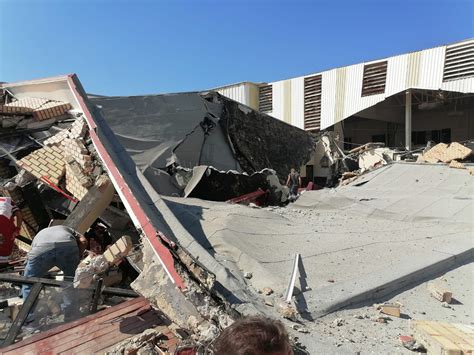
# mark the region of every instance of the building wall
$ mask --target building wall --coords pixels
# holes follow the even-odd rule
[[[474,93],[474,77],[443,82],[443,76],[446,48],[464,43],[474,43],[472,39],[446,46],[442,46],[368,62],[347,66],[305,76],[270,83],[273,90],[273,110],[267,113],[304,130],[304,78],[318,74],[322,75],[321,129],[325,129],[362,111],[379,103],[392,96],[411,88],[416,89],[453,91],[463,93]],[[364,65],[384,61],[388,61],[385,93],[362,97],[362,88]],[[242,94],[229,91],[226,96],[248,105],[249,98],[241,99]],[[254,95],[258,101],[258,92]]]
[[[248,82],[241,83],[235,84],[219,88],[213,90],[223,95],[241,103],[250,107],[254,109],[258,110],[258,87],[256,84]]]
[[[458,110],[457,114],[453,115],[452,106],[437,110],[430,110],[413,112],[412,119],[412,132],[451,129],[451,141],[463,141],[474,138],[474,100],[470,100],[470,103]],[[387,144],[391,146],[404,146],[405,139],[404,134],[404,117],[402,113],[398,119],[388,123],[383,115],[384,120],[371,119],[356,117],[352,117],[344,121],[343,126],[343,132],[344,139],[350,138],[351,142],[357,144],[364,144],[372,141],[372,136],[385,134],[392,137]]]

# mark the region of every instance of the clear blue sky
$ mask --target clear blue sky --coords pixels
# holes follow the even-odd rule
[[[275,81],[335,67],[426,48],[474,37],[474,0],[350,0],[346,1],[250,0],[131,1],[109,0],[0,0],[0,81],[16,81],[76,72],[87,92],[109,95],[131,95],[199,90],[241,81]]]

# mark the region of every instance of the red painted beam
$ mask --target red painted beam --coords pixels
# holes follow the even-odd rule
[[[75,74],[68,75],[68,83],[75,97],[82,109],[90,129],[89,131],[92,141],[104,164],[105,165],[116,188],[120,188],[121,192],[131,209],[129,213],[134,215],[138,221],[141,228],[171,279],[179,288],[184,289],[185,285],[181,277],[177,272],[174,266],[174,260],[170,251],[158,238],[172,247],[173,243],[162,233],[154,228],[143,209],[133,195],[130,188],[121,174],[96,133],[97,126],[93,117],[89,111],[82,94],[78,92],[76,81],[81,85]],[[83,91],[81,86],[80,90]]]
[[[237,204],[241,203],[248,203],[253,202],[260,198],[268,193],[268,191],[263,191],[260,187],[259,189],[253,192],[236,197],[231,199],[226,202],[229,203]]]

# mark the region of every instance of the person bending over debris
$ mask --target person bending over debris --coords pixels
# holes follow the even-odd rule
[[[10,197],[4,197],[0,196],[0,264],[8,262],[8,259],[12,252],[15,238],[20,232],[22,224],[22,216],[21,212]]]
[[[293,168],[291,168],[290,173],[288,176],[286,184],[290,189],[290,199],[296,199],[296,198],[298,194],[298,189],[301,185],[301,178],[298,172]]]
[[[88,249],[96,254],[102,254],[109,246],[113,244],[113,240],[106,228],[102,223],[97,223],[96,221],[84,235],[87,240],[89,245]]]
[[[216,340],[213,347],[213,353],[221,355],[292,355],[293,351],[290,343],[288,334],[281,321],[268,318],[255,316],[241,319],[237,321],[225,329]]]
[[[28,254],[24,274],[25,277],[43,277],[51,268],[55,266],[62,270],[66,277],[73,278],[81,257],[88,244],[86,238],[71,228],[60,225],[46,228],[37,233],[32,242],[32,248]],[[31,286],[26,284],[22,288],[23,301],[27,299]],[[68,302],[65,298],[65,308]]]

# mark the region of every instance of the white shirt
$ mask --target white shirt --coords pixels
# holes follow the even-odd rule
[[[0,214],[1,216],[5,216],[6,218],[11,219],[12,215],[19,210],[17,206],[15,204],[10,197],[0,197]]]

